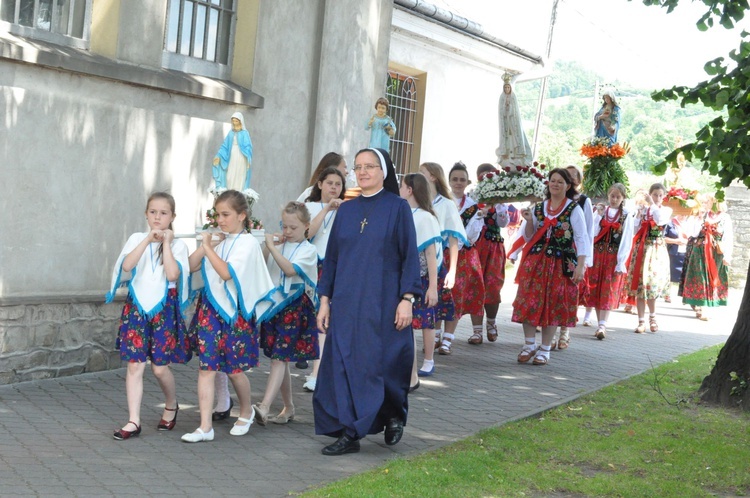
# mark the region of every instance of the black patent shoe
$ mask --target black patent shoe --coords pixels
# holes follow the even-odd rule
[[[394,445],[398,443],[401,439],[403,435],[403,422],[400,418],[393,417],[387,422],[385,429],[384,440],[386,445]]]
[[[344,434],[338,438],[337,441],[325,447],[321,451],[322,454],[328,456],[338,456],[350,453],[355,453],[360,451],[360,443],[358,439],[353,438],[346,434]]]
[[[136,437],[140,435],[141,431],[141,427],[130,420],[128,423],[133,425],[137,428],[133,431],[129,431],[122,429],[117,431],[113,434],[113,438],[119,441],[126,440],[132,437]]]
[[[227,419],[230,415],[230,413],[233,407],[233,399],[230,398],[230,404],[229,408],[225,411],[220,412],[214,411],[212,414],[212,421],[219,421]]]

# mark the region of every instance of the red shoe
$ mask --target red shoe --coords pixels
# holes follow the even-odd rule
[[[137,428],[133,431],[129,431],[122,429],[119,430],[112,435],[115,440],[125,440],[131,437],[137,437],[141,432],[141,427],[137,424],[129,420],[128,424],[132,424]]]
[[[177,415],[179,411],[179,403],[175,408],[171,409],[165,406],[165,411],[174,411],[175,413],[173,419],[170,421],[166,421],[162,418],[159,422],[157,426],[157,430],[162,431],[170,431],[175,427]]]

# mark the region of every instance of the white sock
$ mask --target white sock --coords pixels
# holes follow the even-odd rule
[[[591,311],[586,311],[584,317],[583,321],[590,321],[591,315]]]
[[[599,320],[598,323],[599,326],[606,326],[606,320]]]
[[[454,334],[444,333],[443,334],[443,343],[447,344],[445,345],[450,345],[454,339]]]
[[[481,335],[482,331],[482,326],[481,324],[479,325],[474,325],[473,328],[473,332],[476,334]]]
[[[425,360],[427,359],[423,360],[423,364],[420,370],[427,371],[431,370],[434,366],[434,360]]]
[[[536,347],[536,340],[535,338],[531,341],[527,339],[525,341],[525,346],[530,346],[532,349]]]
[[[434,342],[437,343],[440,341],[440,331],[435,331],[435,337]]]
[[[496,320],[495,318],[487,318],[487,324],[490,325],[494,325]]]
[[[230,395],[228,387],[228,376],[222,372],[217,372],[215,376],[215,389],[216,403],[214,411],[223,412],[229,409],[230,405]]]

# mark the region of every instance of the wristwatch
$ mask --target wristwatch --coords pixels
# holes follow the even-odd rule
[[[414,296],[408,297],[404,295],[404,296],[401,297],[402,300],[405,300],[411,302],[413,305],[415,302],[415,298]]]

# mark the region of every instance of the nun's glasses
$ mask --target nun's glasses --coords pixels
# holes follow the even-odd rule
[[[355,165],[352,169],[356,172],[365,171],[369,172],[373,171],[377,169],[381,169],[381,166],[376,164],[363,164],[361,165]]]

